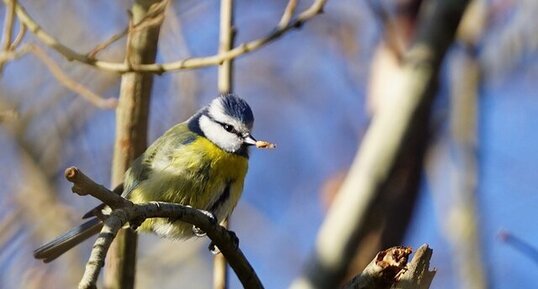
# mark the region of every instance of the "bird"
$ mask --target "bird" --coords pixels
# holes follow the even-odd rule
[[[248,169],[249,151],[250,146],[265,147],[270,143],[256,140],[251,134],[254,122],[253,112],[246,101],[234,94],[221,94],[184,122],[175,125],[154,141],[139,157],[134,160],[124,176],[122,196],[134,203],[145,203],[155,201],[170,202],[184,205],[209,212],[219,223],[228,218],[236,206],[243,190],[244,180]],[[84,216],[91,219],[53,240],[41,246],[34,251],[34,257],[48,263],[90,237],[100,232],[104,222],[97,215],[105,206],[101,205]],[[143,221],[136,230],[144,232],[152,232],[164,238],[186,239],[198,235],[196,228],[179,220],[172,220],[165,218],[151,218]]]

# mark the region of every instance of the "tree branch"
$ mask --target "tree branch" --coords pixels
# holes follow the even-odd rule
[[[216,65],[220,64],[224,61],[233,59],[250,52],[257,50],[271,42],[279,38],[291,30],[299,28],[306,22],[322,12],[325,4],[327,0],[316,0],[310,7],[302,12],[285,26],[277,26],[273,31],[262,37],[242,44],[224,53],[220,53],[211,56],[190,58],[180,60],[167,63],[157,64],[131,64],[123,62],[112,62],[95,59],[87,55],[78,53],[65,45],[45,31],[34,19],[30,17],[26,11],[20,4],[15,1],[16,13],[21,23],[25,25],[38,39],[46,45],[54,49],[70,61],[76,61],[87,64],[99,69],[121,73],[132,72],[138,72],[155,73],[160,74],[169,71],[198,68]],[[13,0],[3,0],[5,4]]]
[[[15,17],[15,1],[13,0],[9,0],[5,2],[6,7],[2,37],[2,41],[1,48],[3,51],[7,51],[11,48],[13,28]]]
[[[73,191],[80,195],[90,195],[102,201],[107,205],[115,208],[107,218],[100,234],[95,242],[83,276],[79,284],[79,288],[95,288],[97,279],[109,248],[117,233],[127,222],[138,223],[148,218],[158,217],[176,219],[192,224],[204,231],[226,258],[245,288],[264,288],[260,280],[244,255],[237,245],[232,235],[223,227],[219,225],[203,211],[174,203],[154,202],[143,204],[134,204],[93,181],[78,169],[72,167],[67,169],[65,175],[67,180],[73,183]]]
[[[4,26],[2,32],[2,41],[0,47],[2,54],[10,53],[12,42],[13,27],[15,19],[15,0],[9,0],[5,3],[6,7],[5,9]],[[9,58],[0,59],[0,71],[2,73],[5,62]]]
[[[297,4],[297,0],[290,0],[287,5],[283,14],[277,26],[279,28],[285,27],[288,26],[295,12]]]

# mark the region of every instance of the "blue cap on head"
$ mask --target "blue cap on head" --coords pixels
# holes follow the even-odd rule
[[[251,128],[254,121],[253,113],[250,107],[246,101],[231,93],[223,94],[218,98],[221,104],[225,114],[237,119]]]

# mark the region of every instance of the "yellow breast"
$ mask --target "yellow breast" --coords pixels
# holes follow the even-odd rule
[[[235,207],[242,193],[244,180],[248,167],[248,161],[245,157],[224,151],[204,137],[197,137],[193,142],[170,151],[170,154],[165,157],[156,159],[151,163],[151,170],[148,178],[140,182],[132,191],[129,197],[133,202],[138,203],[153,201],[162,201],[182,204],[205,210],[214,210],[213,214],[221,221],[230,215]],[[188,237],[192,235],[191,225],[187,225],[181,222],[170,223],[167,219],[149,219],[141,225],[141,230],[152,230],[163,236],[172,237]]]

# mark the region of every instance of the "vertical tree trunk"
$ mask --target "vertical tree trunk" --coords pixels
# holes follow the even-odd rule
[[[114,187],[123,182],[124,173],[128,168],[133,160],[143,152],[147,145],[147,133],[150,97],[153,81],[153,74],[127,73],[122,76],[119,102],[116,113],[116,135],[112,168],[112,186]],[[106,262],[105,287],[109,289],[129,289],[134,287],[137,239],[136,233],[130,229],[121,231],[112,245]],[[127,42],[126,62],[133,64],[143,64],[155,62],[160,23],[144,29],[129,31]],[[136,24],[144,18],[151,6],[160,2],[159,0],[136,0],[132,7],[132,23]]]
[[[225,52],[231,49],[233,45],[234,36],[233,17],[233,0],[221,0],[220,15],[220,26],[219,49],[219,53]],[[232,92],[233,80],[233,64],[231,59],[223,62],[218,68],[218,87],[219,93],[223,94]],[[214,289],[224,289],[228,288],[228,268],[226,260],[222,254],[215,255],[214,264]],[[222,224],[226,227],[228,227],[228,219]]]

